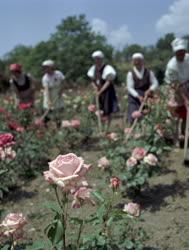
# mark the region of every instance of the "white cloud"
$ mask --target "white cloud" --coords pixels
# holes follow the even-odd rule
[[[92,30],[98,33],[98,32],[107,37],[108,42],[118,49],[122,49],[125,46],[132,40],[132,36],[128,29],[129,28],[125,25],[120,26],[118,29],[114,29],[112,30],[104,20],[97,18],[96,18],[92,20],[91,25],[92,26]]]
[[[188,34],[189,32],[188,24],[189,22],[189,0],[176,0],[169,8],[169,9],[168,13],[164,15],[157,21],[156,26],[157,30],[161,32],[166,33],[173,32],[177,34]]]

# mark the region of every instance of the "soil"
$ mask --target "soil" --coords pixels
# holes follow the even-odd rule
[[[137,197],[135,201],[139,202],[143,211],[142,216],[143,220],[141,224],[145,229],[149,237],[146,243],[146,250],[185,250],[189,249],[189,171],[189,167],[182,165],[183,155],[183,150],[178,149],[174,149],[166,160],[162,167],[161,173],[157,176],[151,177],[149,187],[143,189],[141,195]],[[42,176],[38,176],[36,179],[24,184],[21,188],[14,191],[6,198],[4,202],[0,204],[0,209],[4,211],[4,212],[21,211],[28,217],[29,223],[26,229],[27,233],[27,242],[36,239],[43,238],[43,228],[48,224],[51,214],[43,205],[45,201],[54,199],[54,194],[50,189],[48,184],[44,181]],[[83,153],[83,155],[87,162],[97,163],[96,162],[101,152],[95,151],[87,151]],[[91,172],[89,179],[97,180],[96,185],[102,180],[102,172],[96,169]]]

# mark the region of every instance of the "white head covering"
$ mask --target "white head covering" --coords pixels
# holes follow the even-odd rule
[[[142,53],[134,53],[132,56],[132,60],[139,58],[143,60],[144,60],[144,57]]]
[[[50,60],[45,60],[42,64],[42,66],[46,66],[53,67],[55,65],[54,61]]]
[[[178,51],[179,50],[187,50],[187,40],[186,40],[182,38],[176,38],[172,41],[171,45],[174,52]]]
[[[93,59],[97,57],[102,58],[104,58],[104,55],[102,51],[98,50],[99,51],[96,51],[92,53],[92,57]]]

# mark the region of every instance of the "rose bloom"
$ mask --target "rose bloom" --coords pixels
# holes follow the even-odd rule
[[[136,164],[137,166],[137,159],[133,158],[135,157],[131,157],[127,160],[126,165],[126,166],[130,168],[135,166]]]
[[[49,171],[47,171],[43,172],[45,180],[49,182],[51,184],[56,184],[61,187],[63,188],[76,185],[76,182],[79,182],[86,174],[89,170],[91,166],[90,164],[84,164],[84,161],[82,157],[77,157],[74,153],[70,153],[65,155],[60,155],[54,160],[49,163]]]
[[[2,227],[3,235],[6,236],[11,236],[11,234],[14,238],[18,238],[18,236],[21,236],[23,231],[22,230],[24,226],[27,222],[26,223],[26,218],[24,217],[22,213],[11,213],[7,215],[2,222],[2,224],[0,224],[1,229]]]
[[[138,160],[142,160],[147,153],[147,151],[145,149],[140,147],[136,147],[133,151],[132,153],[132,157],[133,157]]]
[[[110,187],[114,189],[120,188],[119,187],[121,184],[121,180],[117,177],[113,177],[115,178],[111,178],[110,181]]]
[[[91,203],[93,205],[95,205],[95,202],[93,201],[91,197],[91,193],[92,189],[87,187],[79,187],[74,194],[74,199],[72,203],[72,208],[80,208],[83,202],[86,202],[84,201]]]
[[[104,112],[101,110],[97,110],[95,113],[96,116],[100,116],[103,115]]]
[[[114,141],[117,141],[118,139],[117,133],[112,132],[112,133],[107,134],[107,138]]]
[[[79,121],[81,120],[76,119],[75,120],[71,120],[70,123],[71,123],[71,127],[76,128],[80,127],[81,122]]]
[[[110,163],[108,159],[104,156],[105,157],[100,158],[98,161],[98,167],[103,168],[101,169],[105,169],[109,167],[110,165]]]
[[[136,119],[137,117],[137,119],[141,117],[142,115],[143,114],[139,111],[134,111],[131,116],[132,116],[133,119]]]
[[[151,166],[156,166],[158,162],[158,160],[156,156],[153,154],[152,153],[148,154],[148,155],[144,157],[144,162],[150,165]]]
[[[25,110],[31,108],[32,104],[31,102],[27,103],[20,103],[19,106],[20,111],[21,110]]]
[[[45,125],[43,119],[39,118],[37,118],[34,122],[35,125],[39,127],[43,127]]]
[[[129,128],[125,128],[124,131],[125,134],[131,134],[132,133],[132,129],[128,127]]]
[[[13,121],[8,124],[9,128],[18,132],[24,132],[25,130],[25,128]]]
[[[91,112],[95,112],[96,110],[96,106],[94,104],[90,104],[88,107],[88,111]]]
[[[125,203],[123,210],[125,212],[135,217],[138,217],[140,214],[140,205],[136,203],[131,203],[133,202],[126,204]]]
[[[62,127],[65,128],[71,127],[71,122],[67,120],[63,120],[65,121],[62,121]]]
[[[11,133],[3,133],[5,134],[0,134],[0,147],[4,147],[14,145],[15,144],[14,137]]]

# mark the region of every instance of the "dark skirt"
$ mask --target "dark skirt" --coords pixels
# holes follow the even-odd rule
[[[99,100],[100,111],[101,110],[103,110],[105,116],[115,112],[118,112],[119,110],[119,108],[116,94],[114,86],[112,84],[100,95]]]
[[[129,124],[131,125],[133,123],[134,119],[132,118],[132,114],[134,111],[138,111],[141,105],[141,103],[138,98],[136,98],[129,94],[128,97],[128,115],[127,119]],[[141,90],[136,90],[139,95],[144,97],[145,91]]]

